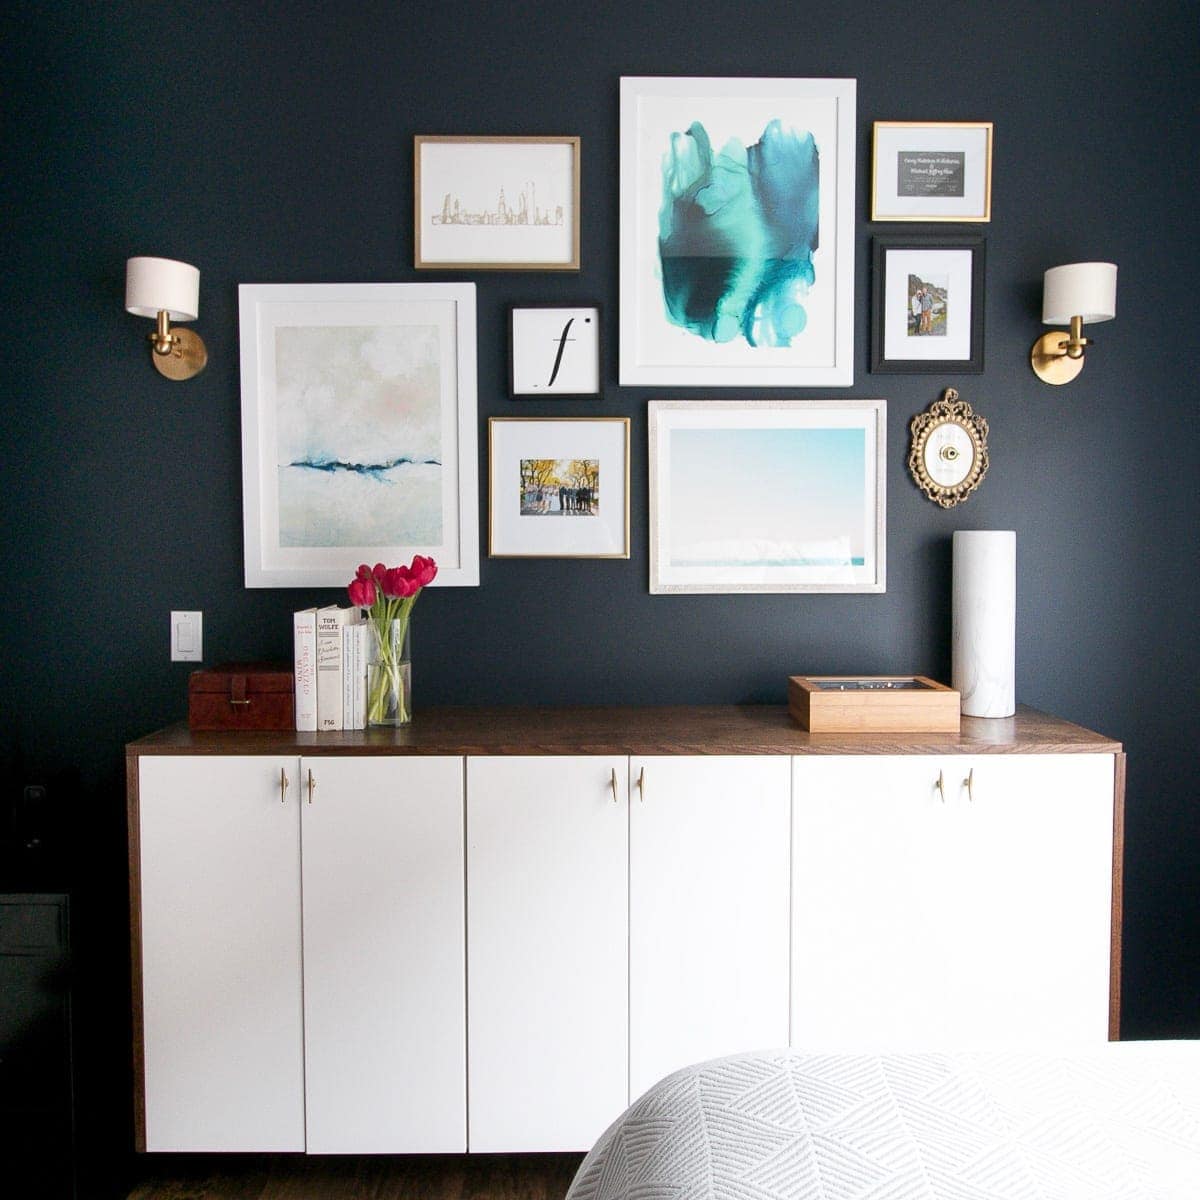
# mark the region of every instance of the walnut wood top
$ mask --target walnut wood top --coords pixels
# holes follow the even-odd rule
[[[412,725],[399,729],[320,733],[272,732],[191,732],[183,722],[128,744],[130,757],[146,754],[276,754],[601,755],[808,755],[1120,753],[1121,743],[1066,721],[1022,706],[1012,718],[988,719],[963,717],[960,733],[854,734],[812,734],[798,727],[785,706],[749,705],[741,706],[587,707],[454,707],[418,709]]]

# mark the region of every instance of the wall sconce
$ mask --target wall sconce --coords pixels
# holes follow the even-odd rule
[[[1064,265],[1049,269],[1044,273],[1043,324],[1070,323],[1070,332],[1056,331],[1045,334],[1036,341],[1031,352],[1031,369],[1045,382],[1059,386],[1073,380],[1083,368],[1085,347],[1091,343],[1082,336],[1082,325],[1109,320],[1115,316],[1117,266],[1111,263],[1088,262]]]
[[[174,380],[188,379],[203,371],[207,361],[207,350],[201,338],[191,330],[172,328],[171,322],[193,321],[198,314],[199,270],[187,263],[155,257],[132,257],[127,262],[125,307],[128,312],[156,320],[156,330],[149,335],[152,349],[152,362],[161,375]]]

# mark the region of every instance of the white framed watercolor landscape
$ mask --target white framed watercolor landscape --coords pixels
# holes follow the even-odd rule
[[[850,386],[853,382],[853,295],[856,80],[842,79],[623,77],[620,86],[620,381],[621,385],[744,386]]]
[[[479,583],[475,284],[244,284],[239,286],[246,587],[333,587],[348,584],[358,564],[407,560],[416,552],[435,559],[439,569],[434,586],[473,586]]]
[[[886,401],[878,400],[762,401],[649,401],[650,593],[688,593],[885,592]]]

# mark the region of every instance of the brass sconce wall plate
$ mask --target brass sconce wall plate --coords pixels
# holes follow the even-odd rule
[[[928,498],[944,508],[953,507],[967,499],[983,479],[989,464],[987,443],[988,427],[986,420],[974,412],[970,404],[960,399],[956,389],[946,388],[940,400],[934,402],[929,409],[913,418],[910,424],[911,444],[908,465],[915,482]]]
[[[1082,320],[1077,317],[1072,319],[1070,335],[1062,331],[1052,331],[1041,336],[1033,345],[1030,358],[1031,366],[1035,374],[1047,384],[1062,385],[1074,380],[1084,368],[1084,348],[1090,344],[1089,340],[1082,337]]]
[[[165,353],[159,352],[155,345],[158,334],[149,334],[152,362],[158,372],[166,378],[178,381],[192,378],[203,370],[207,362],[207,350],[201,337],[191,330],[174,325],[169,331],[170,349]]]

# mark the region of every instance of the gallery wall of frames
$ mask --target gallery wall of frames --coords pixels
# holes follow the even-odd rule
[[[11,626],[0,679],[0,747],[10,776],[70,766],[116,869],[100,876],[114,924],[123,904],[122,746],[185,715],[188,664],[169,662],[169,612],[202,610],[205,662],[288,659],[294,610],[339,602],[358,562],[433,547],[441,569],[413,631],[414,704],[784,703],[789,674],[949,674],[951,537],[957,529],[1015,529],[1017,542],[1017,699],[1120,739],[1129,751],[1125,1018],[1130,1034],[1196,1033],[1194,854],[1199,839],[1188,684],[1196,678],[1196,347],[1162,329],[1192,293],[1195,102],[1194,16],[1183,2],[1160,5],[1152,31],[1129,0],[1070,25],[1069,49],[1029,38],[1045,13],[1028,2],[939,12],[853,0],[834,11],[774,2],[732,8],[702,0],[597,7],[300,4],[211,6],[179,37],[159,37],[130,0],[97,6],[59,0],[6,24],[4,402],[5,596]],[[147,367],[146,323],[122,311],[125,259],[141,253],[197,264],[207,368],[178,384]],[[1029,369],[1047,267],[1086,260],[1120,264],[1120,311],[1089,335],[1085,370],[1068,386],[1047,386]],[[968,454],[965,473],[911,452],[946,399],[938,443]],[[332,553],[304,531],[337,525]]]

